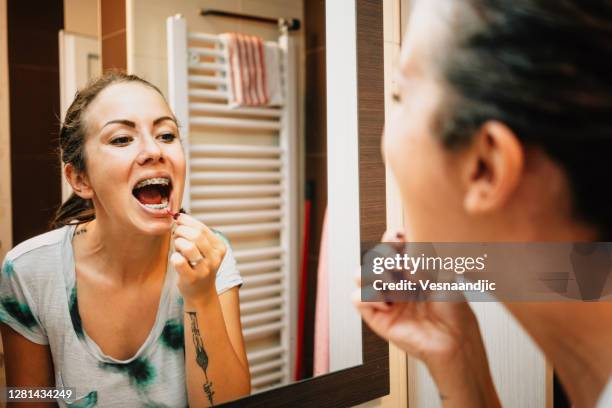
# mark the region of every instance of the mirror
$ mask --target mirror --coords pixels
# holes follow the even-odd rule
[[[378,240],[384,228],[384,173],[378,148],[384,115],[382,99],[382,12],[380,2],[360,0],[330,3],[296,0],[279,2],[272,0],[222,2],[183,0],[152,2],[147,0],[99,1],[66,0],[55,5],[64,12],[59,45],[61,108],[54,111],[63,112],[71,101],[71,96],[87,79],[110,67],[123,68],[152,82],[165,94],[179,120],[190,170],[183,204],[190,214],[227,236],[244,282],[240,290],[242,331],[250,366],[253,405],[277,399],[305,405],[323,391],[329,404],[357,403],[388,393],[387,346],[363,328],[349,301],[353,271],[359,266],[359,241]],[[220,33],[236,32],[261,37],[263,46],[277,51],[283,102],[264,106],[229,108],[227,72],[222,68],[226,44],[218,40]],[[48,175],[50,194],[41,194],[36,205],[37,219],[27,221],[18,209],[28,195],[14,196],[15,244],[45,230],[51,208],[59,203],[61,175],[56,161],[48,160],[38,167]],[[280,30],[276,24],[211,14],[201,15],[202,8],[268,18],[294,18],[302,25],[295,31]],[[335,54],[325,48],[325,8],[334,12],[334,24],[352,34],[348,38],[333,36]],[[328,211],[327,240],[333,242],[324,261],[320,252],[326,207]],[[182,59],[167,57],[182,50],[168,46],[169,31],[175,45],[184,46],[185,66],[171,65]],[[24,96],[17,80],[11,83],[12,95]],[[350,397],[338,393],[338,385],[353,390]],[[188,36],[180,44],[180,27],[183,23]],[[325,56],[329,57],[327,71],[329,89],[325,88]],[[358,70],[352,75],[351,59],[358,62]],[[326,139],[327,129],[333,129],[334,139]],[[355,21],[370,34],[355,29]],[[49,153],[51,142],[39,149]],[[330,111],[339,117],[325,120]],[[63,196],[71,192],[64,183]]]

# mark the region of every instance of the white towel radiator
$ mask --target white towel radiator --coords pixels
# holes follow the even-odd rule
[[[241,318],[254,391],[260,390],[286,383],[292,379],[294,370],[300,225],[298,221],[299,204],[298,199],[299,183],[297,148],[298,144],[296,48],[288,33],[281,33],[278,43],[283,55],[281,67],[285,105],[278,107],[248,107],[232,109],[228,107],[223,46],[217,35],[188,32],[185,18],[174,16],[167,19],[169,101],[181,126],[181,134],[187,157],[188,167],[183,207],[197,218],[226,235],[231,241],[244,284],[240,291]],[[212,132],[234,130],[238,135],[219,142],[220,138],[195,137],[198,131]],[[266,134],[272,142],[264,143],[253,134]]]

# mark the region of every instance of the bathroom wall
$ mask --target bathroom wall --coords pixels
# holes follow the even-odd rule
[[[37,3],[36,12],[32,13],[32,6],[29,2],[7,1],[8,51],[8,70],[10,85],[10,135],[12,194],[13,245],[47,230],[50,221],[61,200],[60,168],[56,153],[60,105],[58,31],[63,29],[63,0],[50,0]]]
[[[127,66],[127,31],[126,8],[126,0],[99,0],[99,7],[100,19],[99,28],[101,43],[102,66],[103,70],[114,69],[126,70]]]
[[[68,32],[86,35],[93,37],[99,37],[98,0],[64,0],[64,29]]]

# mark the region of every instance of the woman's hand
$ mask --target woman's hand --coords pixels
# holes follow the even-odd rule
[[[179,275],[178,287],[184,299],[186,306],[195,304],[212,294],[216,294],[215,281],[216,274],[226,252],[226,244],[204,224],[189,215],[180,214],[176,220],[177,225],[173,235],[176,252],[172,254],[171,261]]]
[[[464,347],[466,342],[474,333],[478,334],[478,325],[475,317],[467,302],[444,302],[412,301],[391,303],[377,302],[361,302],[360,297],[360,290],[354,293],[353,301],[366,323],[380,336],[392,342],[413,356],[423,360],[426,364],[442,367],[451,362]]]
[[[353,294],[353,302],[367,324],[378,335],[392,342],[410,355],[421,360],[426,364],[436,383],[445,406],[498,406],[499,402],[490,376],[486,354],[480,333],[476,317],[467,302],[431,301],[411,301],[390,303],[380,302],[362,302],[360,288]],[[403,242],[403,234],[386,234],[383,238],[383,242]]]

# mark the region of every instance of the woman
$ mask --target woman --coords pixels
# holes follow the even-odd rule
[[[135,76],[109,72],[78,93],[68,111],[60,133],[60,146],[65,175],[75,193],[60,207],[54,224],[57,229],[24,242],[9,252],[4,262],[0,283],[0,310],[8,386],[21,387],[63,386],[76,388],[76,406],[207,406],[244,396],[250,392],[250,378],[240,325],[238,287],[242,282],[230,250],[223,238],[189,215],[178,214],[184,187],[186,163],[176,120],[160,91],[153,85]]]
[[[612,234],[612,192],[608,182],[612,144],[612,5],[606,2],[516,0],[508,3],[490,0],[418,0],[414,5],[401,55],[397,92],[393,93],[394,104],[382,143],[385,156],[398,182],[405,210],[405,240],[416,242],[575,241],[608,241]],[[376,332],[425,362],[435,380],[445,406],[499,406],[476,319],[466,303],[361,303],[357,294],[356,304],[364,319]],[[579,407],[612,404],[612,304],[606,303],[519,303],[506,305],[551,360],[572,402]]]

